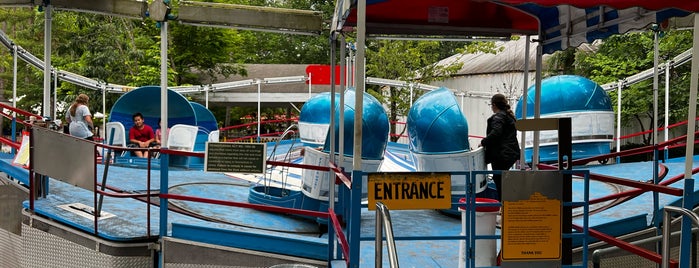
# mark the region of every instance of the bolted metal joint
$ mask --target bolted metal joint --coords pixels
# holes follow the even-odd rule
[[[159,22],[163,22],[168,20],[171,9],[170,4],[169,6],[170,1],[168,0],[155,0],[149,5],[148,10],[148,16],[154,20]]]

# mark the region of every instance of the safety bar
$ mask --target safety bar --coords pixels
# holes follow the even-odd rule
[[[286,135],[292,135],[296,133],[297,132],[292,129],[294,128],[298,129],[298,125],[296,124],[292,124],[281,134],[280,139],[275,142],[271,154],[269,155],[267,160],[274,160],[277,148],[281,141],[282,140],[288,136]],[[288,151],[285,157],[285,158],[288,157],[289,153]]]
[[[663,223],[671,223],[671,212],[679,213],[689,217],[693,222],[697,226],[699,226],[699,216],[690,210],[685,208],[678,207],[672,206],[665,206],[663,210]],[[662,259],[661,268],[669,268],[670,242],[670,234],[671,224],[663,224],[662,245]]]
[[[379,268],[382,267],[383,237],[383,228],[386,232],[386,240],[388,247],[389,260],[391,268],[398,268],[399,265],[393,232],[389,209],[381,202],[376,202],[376,209],[377,213],[376,218],[375,256],[375,267]]]

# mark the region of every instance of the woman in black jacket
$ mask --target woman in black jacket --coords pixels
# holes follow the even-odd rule
[[[491,99],[491,108],[494,113],[487,121],[486,137],[482,139],[480,145],[485,147],[485,156],[486,164],[491,164],[492,170],[509,170],[512,166],[520,157],[520,147],[516,136],[517,132],[515,126],[516,120],[506,97],[501,94],[495,94]],[[501,174],[496,174],[492,176],[498,192],[498,200],[501,200],[502,193],[501,192]]]

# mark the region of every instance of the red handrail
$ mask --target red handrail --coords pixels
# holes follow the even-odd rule
[[[15,117],[8,113],[5,113],[4,109],[11,110],[9,111],[14,112],[27,118],[27,119],[32,116],[36,117],[37,120],[42,120],[43,116],[35,114],[18,108],[16,108],[6,104],[0,103],[0,114],[1,114],[7,118],[11,119]]]
[[[662,256],[659,254],[643,248],[636,246],[632,244],[616,238],[593,229],[588,228],[588,232],[591,236],[596,238],[609,244],[620,248],[639,256],[659,264],[662,262]],[[678,262],[674,260],[670,260],[670,267],[677,268],[678,266]],[[582,231],[582,227],[578,225],[573,224],[572,227],[578,231]]]
[[[335,232],[336,235],[340,241],[341,251],[342,249],[343,256],[346,256],[345,261],[346,265],[349,267],[350,265],[348,255],[349,257],[349,244],[347,241],[347,239],[342,231],[342,227],[338,218],[336,214],[332,208],[328,209],[330,215]]]
[[[654,131],[651,129],[649,130],[648,130],[631,134],[619,137],[618,139],[625,139],[629,138],[646,134],[652,133]],[[683,125],[688,123],[688,120],[686,120],[673,124],[672,124],[666,127],[659,127],[657,131],[661,131]],[[698,117],[694,119],[699,121],[699,117]],[[616,140],[617,138],[613,139]]]
[[[231,126],[223,127],[218,130],[221,131],[221,132],[234,129],[246,127],[251,126],[257,126],[259,122],[250,122],[252,123],[247,123]],[[260,125],[272,123],[291,122],[296,122],[299,120],[297,119],[278,119],[274,120],[268,120],[260,121]]]

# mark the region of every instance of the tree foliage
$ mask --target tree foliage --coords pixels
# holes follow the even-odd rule
[[[136,20],[117,17],[67,11],[54,11],[52,18],[52,65],[57,69],[79,74],[109,84],[121,84],[135,87],[160,83],[160,27],[150,19]],[[235,74],[246,76],[242,63],[329,63],[329,50],[327,33],[323,36],[299,36],[229,29],[190,26],[172,22],[168,26],[168,84],[174,85],[201,84],[205,81],[213,81]],[[38,9],[16,8],[0,8],[1,29],[20,46],[39,58],[43,59],[44,29],[44,13]],[[43,73],[20,60],[18,74],[18,95],[23,97],[18,104],[20,108],[40,112],[43,95]],[[239,1],[214,1],[224,3],[269,6],[327,11],[326,16],[331,16],[334,3],[320,0],[297,0],[285,1],[243,0]],[[87,93],[92,96],[91,110],[101,111],[101,93],[91,91],[69,83],[58,83],[57,92],[59,101],[71,102],[77,93]],[[12,55],[5,50],[0,50],[0,83],[6,96],[12,96]],[[107,106],[111,106],[120,95],[108,93]]]

